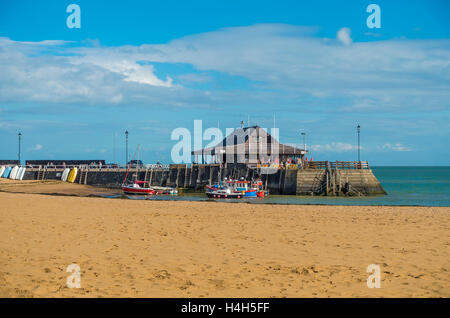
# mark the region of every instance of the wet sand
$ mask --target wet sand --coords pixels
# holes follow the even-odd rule
[[[122,194],[121,189],[113,189],[96,187],[74,183],[63,182],[58,180],[23,180],[23,181],[0,178],[0,192],[2,192],[36,194],[60,195],[77,196],[95,196],[107,194]]]
[[[428,207],[314,206],[232,204],[211,202],[143,201],[81,197],[94,190],[90,187],[59,182],[51,183],[3,180],[0,184],[0,297],[450,297],[449,255],[450,233],[450,208]],[[74,263],[81,267],[81,289],[66,287],[67,266]],[[366,282],[369,275],[366,271],[368,264],[378,264],[381,270],[381,288],[368,289]],[[39,195],[34,193],[62,193],[70,196]]]

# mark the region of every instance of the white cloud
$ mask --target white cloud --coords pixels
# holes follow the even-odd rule
[[[350,28],[344,27],[337,32],[337,39],[342,43],[346,45],[348,45],[352,43],[352,40],[350,36],[351,32]]]
[[[87,153],[93,153],[104,154],[108,152],[108,150],[104,148],[99,148],[101,149],[95,148],[85,148],[83,151]]]
[[[316,152],[338,152],[336,153],[342,152],[355,151],[358,149],[357,145],[353,145],[348,143],[340,142],[334,142],[327,144],[322,144],[310,145],[309,149]],[[413,147],[406,146],[400,143],[386,143],[381,146],[365,147],[361,146],[360,149],[363,150],[371,150],[369,149],[376,150],[374,149],[383,150],[389,150],[399,152],[406,152],[413,151]]]
[[[308,148],[313,151],[322,152],[343,152],[352,151],[358,149],[357,146],[348,143],[338,142],[333,142],[329,144],[319,145],[321,144],[312,145]],[[361,150],[364,147],[360,147]]]
[[[30,150],[37,151],[44,149],[43,148],[43,146],[41,144],[37,144]]]
[[[4,37],[0,37],[0,43],[5,44],[24,45],[24,49],[25,47],[36,46],[61,46],[66,44],[73,43],[73,41],[55,40],[48,40],[32,42],[33,41],[15,41],[11,40],[8,38]]]
[[[141,65],[131,59],[119,59],[114,56],[102,56],[90,55],[86,56],[70,59],[70,63],[75,64],[73,65],[88,64],[98,66],[109,71],[120,75],[124,77],[124,81],[134,82],[154,86],[172,87],[172,78],[167,77],[165,81],[158,78],[154,73],[154,69],[152,65]]]
[[[411,147],[405,146],[400,143],[391,144],[389,143],[385,143],[382,147],[382,149],[393,150],[393,151],[402,152],[406,152],[413,151],[413,148]]]
[[[450,40],[395,40],[364,42],[355,42],[351,45],[340,45],[351,42],[349,29],[343,28],[338,31],[337,39],[325,39],[314,36],[314,29],[310,28],[277,24],[262,24],[250,26],[227,28],[177,39],[165,44],[130,45],[117,47],[93,46],[65,46],[63,41],[39,43],[19,42],[0,38],[0,102],[30,101],[54,103],[71,102],[90,104],[117,104],[127,102],[142,102],[148,105],[196,106],[231,105],[250,103],[271,104],[282,99],[289,101],[303,99],[343,101],[334,108],[348,112],[413,111],[448,109],[450,97]],[[251,82],[252,92],[242,89],[229,91],[208,87],[208,95],[201,90],[190,89],[182,86],[208,79],[209,71],[224,73],[246,79]],[[204,75],[171,75],[161,78],[155,75],[155,63],[187,63]]]

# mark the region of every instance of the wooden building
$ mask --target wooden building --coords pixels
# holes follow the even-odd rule
[[[290,162],[295,163],[302,159],[307,152],[306,150],[298,147],[281,144],[277,139],[272,136],[264,129],[258,126],[253,126],[249,127],[244,127],[236,129],[215,146],[192,151],[193,163],[241,163],[253,165],[264,163],[273,163]]]

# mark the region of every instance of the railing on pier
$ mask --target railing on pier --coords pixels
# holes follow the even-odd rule
[[[369,161],[311,161],[305,163],[305,169],[327,169],[328,167],[331,169],[343,170],[360,169],[370,169],[368,162]]]
[[[303,164],[290,164],[286,163],[276,164],[263,164],[247,165],[251,168],[291,169],[327,169],[327,168],[340,170],[361,169],[370,169],[369,165],[367,161],[310,161]],[[129,166],[121,165],[123,166],[115,165],[87,165],[83,164],[77,165],[53,165],[26,165],[27,168],[38,169],[45,169],[48,171],[52,171],[68,168],[74,168],[94,170],[111,171],[116,171],[127,170]],[[155,164],[145,164],[138,167],[139,171],[150,170],[168,170],[175,167],[178,168],[182,167],[189,168],[193,165],[189,164],[180,165],[174,164],[169,165]],[[197,166],[204,166],[219,165],[221,164],[203,164]],[[131,169],[136,169],[136,165],[131,165]]]
[[[368,162],[369,161],[350,161],[352,162],[344,161],[337,161],[332,163],[335,164],[335,168],[338,169],[370,169]]]
[[[255,167],[260,168],[287,169],[327,169],[328,166],[331,169],[343,170],[358,169],[370,169],[368,162],[369,161],[310,161],[309,162],[305,162],[303,166],[300,164],[259,164]]]
[[[48,164],[50,165],[24,165],[24,167],[32,169],[45,169],[48,171],[54,171],[63,169],[68,168],[74,168],[95,170],[110,171],[114,171],[127,170],[129,166],[121,165],[88,165],[84,164],[72,165],[54,165]],[[137,168],[141,171],[146,170],[169,170],[170,165],[154,164],[147,164],[141,165]],[[130,169],[136,169],[136,165],[131,165]]]

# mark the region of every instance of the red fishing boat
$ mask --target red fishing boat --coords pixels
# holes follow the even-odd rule
[[[139,173],[139,164],[136,165],[136,167],[135,180],[127,183],[127,179],[130,171],[132,161],[133,163],[134,161],[134,155],[133,158],[128,165],[127,173],[126,174],[122,184],[122,189],[124,193],[124,194],[135,195],[153,195],[157,192],[152,188],[150,187],[148,182],[144,181],[140,181],[136,179]],[[139,159],[139,151],[140,145],[138,145],[137,153]],[[136,161],[139,162],[139,160]]]
[[[124,184],[122,185],[122,189],[125,194],[138,195],[153,195],[157,192],[155,190],[149,187],[144,186],[148,183],[144,181],[134,181],[134,183],[130,184]]]
[[[263,184],[261,180],[257,180],[252,183],[252,187],[256,192],[257,197],[262,198],[268,195],[268,191],[264,190],[264,188]]]

